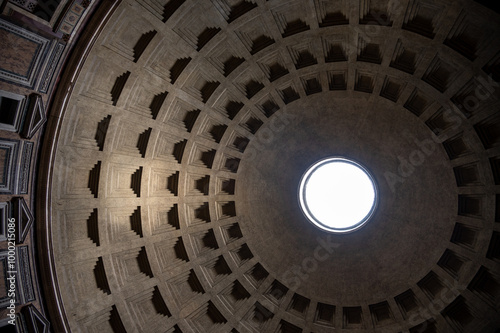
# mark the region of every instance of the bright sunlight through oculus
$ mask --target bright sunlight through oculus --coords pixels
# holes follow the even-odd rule
[[[302,178],[299,189],[299,199],[301,208],[308,219],[321,229],[332,232],[344,233],[356,230],[365,224],[372,215],[376,207],[377,197],[376,187],[372,177],[365,168],[353,161],[338,157],[334,157],[319,161],[309,168]]]

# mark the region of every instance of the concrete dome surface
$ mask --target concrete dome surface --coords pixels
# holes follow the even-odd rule
[[[101,2],[86,24],[62,73],[51,103],[41,151],[36,204],[36,237],[42,287],[50,323],[56,332],[262,332],[266,333],[379,332],[500,332],[500,84],[500,14],[476,1],[380,0],[123,0]],[[313,163],[334,155],[350,159],[368,169],[377,187],[376,209],[366,225],[350,233],[329,233],[311,224],[301,210],[297,196],[302,175]]]

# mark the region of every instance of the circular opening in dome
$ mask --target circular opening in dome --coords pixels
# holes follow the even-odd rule
[[[330,232],[341,233],[351,232],[358,229],[364,225],[374,213],[377,203],[377,189],[374,179],[368,170],[355,161],[340,157],[332,157],[316,162],[306,171],[301,180],[299,188],[299,200],[301,208],[304,214],[313,224],[322,229]]]

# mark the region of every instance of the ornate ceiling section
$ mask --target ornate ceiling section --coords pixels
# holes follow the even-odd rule
[[[496,316],[500,297],[500,215],[497,208],[500,201],[500,132],[498,71],[500,60],[498,15],[472,1],[342,1],[124,0],[117,7],[89,53],[61,116],[53,159],[52,191],[49,200],[53,265],[67,326],[74,332],[328,332],[332,330],[391,332],[488,332],[499,325]],[[336,128],[338,137],[350,135],[341,130],[361,128],[360,119],[369,119],[374,139],[395,136],[402,127],[417,131],[421,142],[439,142],[434,164],[414,158],[415,143],[391,145],[380,150],[392,155],[394,170],[375,165],[374,174],[396,207],[404,199],[394,189],[411,177],[397,167],[403,155],[414,169],[423,164],[427,171],[416,171],[426,177],[406,182],[417,186],[415,193],[425,195],[425,188],[442,188],[447,197],[420,208],[418,197],[410,220],[424,219],[426,209],[444,218],[421,222],[437,224],[447,241],[432,245],[424,236],[420,243],[436,250],[414,264],[415,274],[386,293],[356,303],[353,288],[335,290],[324,286],[313,277],[295,285],[278,266],[313,253],[283,251],[284,244],[273,244],[273,227],[260,222],[279,223],[294,209],[278,203],[268,215],[257,193],[272,192],[278,196],[286,192],[285,187],[273,188],[272,176],[288,173],[285,169],[258,166],[292,155],[296,146],[275,145],[307,137]],[[302,143],[317,152],[325,135]],[[313,251],[318,244],[314,237],[303,245]],[[388,217],[389,203],[378,212]],[[301,231],[295,230],[294,238],[298,243]],[[426,154],[425,146],[420,148],[419,157]],[[363,156],[377,155],[372,149]],[[374,109],[358,111],[368,105]]]

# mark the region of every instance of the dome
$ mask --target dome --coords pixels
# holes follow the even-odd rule
[[[335,332],[497,332],[500,295],[499,236],[500,128],[498,68],[500,52],[499,14],[476,1],[298,0],[127,0],[102,2],[86,24],[61,77],[51,104],[41,152],[37,201],[37,238],[42,285],[49,319],[56,332]],[[333,156],[360,167],[373,184],[373,202],[362,215],[348,232],[331,232],[310,222],[310,215],[301,206],[301,181],[310,167]]]

